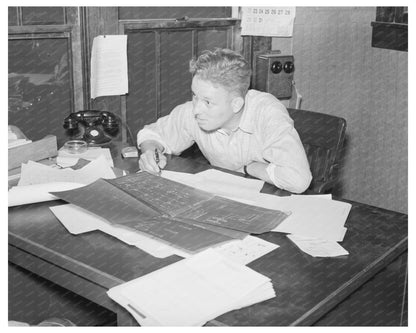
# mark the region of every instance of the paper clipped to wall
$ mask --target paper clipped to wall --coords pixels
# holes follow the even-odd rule
[[[293,34],[293,27],[295,18],[296,8],[294,7],[242,7],[242,35],[268,36],[273,37],[291,37]]]
[[[128,78],[127,55],[127,35],[107,35],[103,36],[98,36],[94,38],[93,43],[91,59],[91,98],[95,98],[101,96],[107,96],[122,95],[128,93]]]

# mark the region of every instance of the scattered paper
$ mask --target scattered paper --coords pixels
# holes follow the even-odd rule
[[[143,234],[112,225],[105,219],[73,204],[67,204],[50,207],[50,209],[69,232],[75,235],[96,230],[99,230],[113,236],[127,244],[135,246],[155,257],[164,258],[175,254],[184,258],[188,257],[192,254],[160,241]],[[234,240],[213,248],[218,252],[225,256],[231,260],[242,264],[246,264],[257,259],[279,247],[278,245],[274,244],[253,236],[248,236],[242,240]]]
[[[22,164],[21,171],[21,176],[18,184],[19,186],[54,182],[73,182],[87,184],[91,183],[100,178],[110,179],[115,178],[115,174],[107,162],[104,156],[101,155],[81,169],[75,170],[69,168],[65,169],[59,169],[39,163],[31,161],[25,164]]]
[[[22,139],[17,139],[15,140],[9,140],[8,143],[8,149],[23,145],[28,144],[32,142],[32,140]]]
[[[230,174],[213,169],[211,169],[195,174],[162,170],[161,176],[167,179],[180,183],[211,193],[225,197],[236,196],[240,198],[245,198],[249,199],[253,193],[259,193],[264,184],[264,181],[253,179],[249,179]]]
[[[341,245],[334,241],[325,240],[313,238],[308,238],[297,235],[287,235],[288,238],[304,252],[314,257],[333,257],[346,255],[350,253],[344,249]]]
[[[127,35],[107,35],[103,36],[94,37],[91,56],[91,98],[95,98],[101,96],[105,96],[122,95],[128,93],[128,81],[127,58]]]
[[[324,239],[334,241],[342,241],[347,230],[344,226],[351,208],[351,204],[340,201],[309,197],[296,196],[287,198],[283,209],[292,211],[292,214],[272,231],[278,232],[282,232],[306,237]]]
[[[202,182],[214,184],[216,186],[227,186],[235,188],[233,189],[245,190],[249,191],[260,192],[260,191],[264,185],[264,181],[256,179],[250,179],[220,171],[215,169],[209,169],[195,174]]]
[[[333,200],[331,194],[317,195],[292,195],[288,197],[280,197],[259,192],[265,183],[261,181],[248,179],[219,171],[214,169],[212,169],[196,174],[192,174],[162,170],[162,176],[171,180],[233,200],[264,208],[282,211],[290,214],[283,222],[272,231],[300,235],[312,238],[320,238],[335,241],[342,241],[347,230],[344,226],[351,207],[349,203]]]
[[[99,230],[112,236],[127,244],[137,247],[155,257],[160,258],[165,258],[175,254],[184,257],[189,257],[189,253],[173,247],[143,234],[112,225],[105,219],[86,210],[72,204],[58,205],[49,208],[69,232],[75,235],[96,230]]]
[[[300,235],[306,237],[324,239],[336,241],[342,241],[347,230],[344,226],[351,208],[351,204],[335,200],[328,200],[328,198],[323,198],[311,196],[294,195],[285,197],[281,197],[262,193],[253,193],[250,198],[242,198],[238,196],[228,198],[252,205],[261,207],[290,213],[288,217],[284,220],[275,228],[271,231]]]
[[[61,148],[58,152],[57,160],[57,164],[63,168],[72,166],[77,163],[79,159],[83,159],[87,160],[92,161],[96,159],[102,155],[104,156],[109,166],[114,167],[113,158],[112,160],[111,152],[109,148],[94,147],[88,147],[87,151],[83,153],[72,154],[68,152]]]
[[[300,194],[302,195],[295,194],[291,194],[291,197],[303,197],[303,198],[307,197],[312,198],[316,198],[332,200],[332,194]]]
[[[71,182],[54,182],[50,183],[19,186],[15,186],[11,188],[8,192],[8,207],[27,204],[48,201],[59,199],[48,192],[59,191],[63,191],[70,190],[75,188],[84,186],[84,184],[77,183]]]
[[[114,300],[123,306],[134,316],[141,326],[200,326],[224,313],[247,306],[275,297],[275,293],[270,279],[245,266],[231,261],[212,250],[209,249],[191,257],[175,263],[136,279],[110,289],[107,293]]]

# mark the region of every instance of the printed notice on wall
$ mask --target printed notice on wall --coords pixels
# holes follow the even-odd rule
[[[293,33],[293,26],[295,18],[295,7],[242,7],[242,30],[241,35],[269,36],[272,37],[291,37]]]
[[[107,96],[122,95],[128,93],[128,81],[127,58],[127,35],[107,35],[103,36],[98,36],[94,38],[93,42],[91,60],[91,98],[95,98],[101,96]]]

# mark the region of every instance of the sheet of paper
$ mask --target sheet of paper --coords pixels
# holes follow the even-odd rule
[[[32,140],[22,139],[17,139],[15,140],[9,140],[8,143],[8,149],[23,145],[27,144],[32,142]]]
[[[95,215],[88,213],[84,210],[80,208],[70,204],[66,204],[62,205],[49,207],[49,208],[57,218],[71,234],[75,234],[76,235],[92,231],[99,229],[101,222],[101,218]]]
[[[214,169],[209,169],[198,173],[195,175],[203,181],[201,182],[212,183],[219,186],[227,186],[231,187],[235,189],[242,189],[250,191],[259,192],[264,185],[264,181],[256,179],[250,179],[231,174]]]
[[[57,164],[63,167],[67,167],[75,165],[79,159],[83,159],[87,160],[92,161],[96,159],[102,155],[105,157],[107,162],[108,162],[109,166],[114,167],[114,163],[112,158],[110,148],[92,147],[88,147],[87,151],[83,153],[73,154],[69,153],[62,149],[58,150]]]
[[[292,211],[292,214],[276,228],[272,231],[294,234],[301,236],[337,241],[342,241],[344,237],[346,230],[344,226],[351,208],[351,204],[339,201],[308,197],[297,196],[286,199],[285,208]]]
[[[108,181],[142,201],[144,200],[148,206],[152,206],[161,213],[169,214],[172,217],[179,219],[190,219],[198,222],[249,233],[262,233],[271,230],[288,216],[282,212],[269,210],[247,205],[242,205],[238,202],[229,200],[191,187],[180,184],[164,178],[152,175],[148,173],[139,173]]]
[[[332,200],[332,194],[304,194],[300,195],[296,194],[291,194],[291,197],[301,197],[306,198],[304,197],[316,198]]]
[[[291,37],[293,34],[293,28],[295,17],[296,7],[242,7],[242,20],[241,24],[242,28],[241,34],[244,35],[266,36],[277,37]]]
[[[174,254],[182,256],[189,256],[189,253],[173,248],[159,241],[138,233],[111,225],[104,219],[81,208],[71,204],[67,204],[50,207],[50,209],[58,219],[71,234],[79,234],[96,230],[99,230],[108,234],[127,244],[135,246],[155,257],[160,258],[164,258]]]
[[[106,35],[94,37],[91,55],[91,98],[102,96],[124,95],[128,92],[127,47],[127,35]]]
[[[100,216],[112,223],[155,237],[172,245],[191,252],[200,251],[206,248],[233,239],[241,239],[249,233],[262,233],[274,229],[287,215],[277,210],[270,210],[244,204],[224,198],[147,173],[143,172],[109,180],[98,180],[80,190],[52,193],[60,198]]]
[[[350,253],[344,249],[341,245],[334,241],[325,240],[314,238],[308,238],[297,235],[287,235],[288,238],[295,244],[304,252],[314,257],[333,257],[346,255]]]
[[[91,183],[100,178],[107,178],[105,179],[115,178],[115,175],[104,156],[100,156],[81,169],[75,170],[69,169],[59,169],[29,160],[27,164],[22,164],[21,172],[21,176],[18,184],[19,186],[45,183],[52,182],[73,182],[87,184]]]
[[[269,242],[257,237],[249,235],[242,240],[234,240],[218,246],[214,247],[214,251],[218,252],[232,261],[245,265],[253,261],[278,248],[279,245]]]
[[[311,196],[305,196],[298,195],[285,197],[281,197],[262,193],[252,194],[250,199],[244,199],[237,197],[231,197],[231,199],[253,205],[269,209],[290,212],[289,216],[271,231],[301,235],[307,237],[324,239],[336,241],[342,241],[344,237],[346,230],[344,226],[351,208],[351,204],[335,200],[322,199]]]
[[[158,324],[164,326],[191,326],[202,325],[206,322],[226,312],[252,304],[253,300],[249,297],[259,289],[263,297],[259,302],[276,296],[268,278],[243,265],[232,262],[212,250],[207,250],[188,258],[180,261],[139,278],[113,288],[108,291],[108,296],[117,301],[133,314],[135,311],[136,317],[141,325],[151,325]],[[264,287],[267,283],[270,287]]]
[[[236,196],[244,198],[250,198],[252,192],[259,193],[265,182],[255,179],[249,179],[230,174],[213,169],[210,169],[196,174],[183,173],[165,170],[162,171],[161,176],[167,179],[177,182],[211,193],[222,196]]]
[[[113,180],[100,180],[88,185],[81,191],[54,192],[53,194],[68,202],[85,209],[93,213],[102,217],[109,222],[120,227],[122,226],[131,230],[141,232],[188,251],[195,252],[216,244],[231,240],[232,238],[209,230],[170,218],[143,201],[144,196],[139,200],[134,197],[135,192],[127,191],[127,187],[120,189],[110,183]],[[131,184],[135,190],[140,190],[139,183]],[[154,199],[158,196],[150,196],[149,201]],[[147,184],[141,184],[142,186],[147,187]],[[176,200],[173,195],[171,199]],[[120,178],[113,181],[120,181]]]
[[[63,191],[70,190],[75,188],[84,186],[84,184],[77,183],[71,182],[72,183],[64,182],[54,182],[50,183],[40,184],[21,186],[15,186],[11,188],[8,192],[8,207],[27,204],[48,201],[55,200],[59,199],[57,197],[49,193],[55,191]]]

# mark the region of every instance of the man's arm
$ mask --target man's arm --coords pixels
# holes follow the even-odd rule
[[[192,113],[192,104],[186,103],[176,107],[169,115],[158,119],[155,123],[145,126],[137,135],[137,144],[142,153],[139,160],[139,165],[141,169],[152,173],[159,173],[166,165],[166,158],[163,154],[178,154],[193,144],[193,140],[187,128],[191,128],[191,123],[194,119]],[[156,162],[158,156],[159,163]]]
[[[284,130],[279,137],[275,137],[273,141],[269,142],[263,153],[263,158],[269,162],[262,171],[258,165],[254,172],[266,172],[270,181],[278,187],[294,193],[302,193],[309,187],[312,177],[305,151],[297,132],[292,126],[290,126]],[[271,138],[274,135],[270,134]]]
[[[260,105],[258,110],[255,114],[258,116],[256,120],[256,135],[261,147],[261,154],[264,161],[257,161],[250,163],[246,166],[247,173],[275,185],[280,188],[295,193],[302,193],[307,189],[312,179],[309,165],[303,145],[295,128],[292,121],[281,103],[277,103],[273,100],[269,100],[269,105],[264,106]]]

